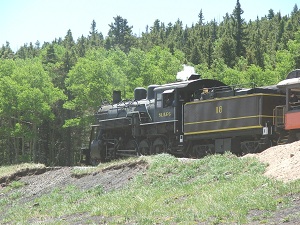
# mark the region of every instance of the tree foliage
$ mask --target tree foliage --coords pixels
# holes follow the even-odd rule
[[[39,136],[41,132],[38,127],[46,120],[52,121],[55,117],[52,108],[57,101],[65,99],[62,91],[57,88],[55,88],[48,74],[44,69],[40,61],[36,59],[25,59],[27,60],[5,61],[0,61],[1,65],[1,68],[5,67],[10,70],[9,75],[5,69],[1,71],[0,92],[0,103],[1,124],[6,124],[1,130],[1,136],[5,139],[4,146],[11,152],[6,154],[1,160],[8,161],[14,161],[18,162],[19,158],[18,158],[20,151],[24,155],[28,155],[34,162],[43,161],[43,151],[39,145]]]
[[[120,16],[116,16],[118,17],[114,17],[114,22],[109,25],[110,28],[108,34],[110,43],[109,47],[117,47],[124,51],[124,52],[128,53],[130,49],[133,44],[134,38],[132,34],[132,26],[129,26],[128,23],[127,19],[124,19]]]
[[[75,40],[70,29],[64,38],[59,37],[51,42],[26,43],[14,53],[7,41],[0,49],[0,164],[34,161],[54,165],[72,165],[79,161],[80,146],[85,143],[88,136],[89,126],[93,121],[93,115],[98,106],[104,101],[112,102],[112,90],[121,90],[123,99],[133,98],[133,90],[137,87],[146,87],[151,84],[162,84],[175,81],[176,73],[181,70],[181,64],[193,65],[202,77],[216,79],[230,85],[241,84],[262,86],[275,84],[284,78],[289,71],[300,67],[300,12],[296,3],[288,16],[270,9],[265,16],[252,21],[245,21],[242,14],[247,11],[238,0],[231,14],[227,13],[219,23],[215,20],[205,22],[205,11],[199,8],[199,14],[194,16],[196,21],[191,27],[185,26],[180,19],[172,22],[165,22],[157,19],[137,36],[132,33],[133,28],[126,19],[118,15],[113,18],[106,37],[98,30],[94,19],[90,25],[90,30],[86,36],[83,35]]]

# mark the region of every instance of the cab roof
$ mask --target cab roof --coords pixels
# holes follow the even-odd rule
[[[165,90],[174,89],[184,89],[184,88],[193,90],[207,88],[218,87],[222,86],[227,87],[227,85],[217,80],[209,79],[198,79],[194,80],[191,80],[179,82],[171,83],[159,86],[154,89],[155,92],[164,92]]]

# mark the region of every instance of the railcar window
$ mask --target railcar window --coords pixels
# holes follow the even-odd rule
[[[298,96],[294,93],[292,91],[290,98],[290,102],[293,103],[300,101],[299,100]]]
[[[172,92],[171,94],[169,93],[167,94],[163,94],[163,99],[164,107],[174,106],[172,105],[174,105],[174,97]]]
[[[299,110],[300,109],[300,105],[299,98],[297,94],[298,93],[292,92],[291,92],[289,100],[290,105],[290,109],[294,110],[295,109]]]
[[[162,106],[162,94],[161,93],[157,93],[156,103],[156,107],[159,108],[163,107]]]

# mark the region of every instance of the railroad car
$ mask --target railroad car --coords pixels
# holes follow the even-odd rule
[[[274,110],[274,119],[275,119],[274,123],[277,129],[277,132],[280,133],[280,138],[279,142],[291,142],[295,141],[300,140],[300,97],[299,99],[300,93],[300,70],[298,69],[289,73],[286,79],[278,83],[277,86],[280,89],[285,93],[285,104],[276,106]]]
[[[276,85],[264,87],[241,88],[237,86],[229,86],[217,80],[209,79],[203,79],[198,75],[191,75],[190,80],[161,85],[150,85],[147,89],[139,87],[134,90],[134,101],[122,101],[121,92],[117,91],[113,92],[113,103],[109,105],[102,105],[96,113],[96,123],[92,126],[89,147],[82,149],[87,163],[94,164],[126,156],[148,155],[166,152],[177,156],[194,157],[199,157],[214,153],[223,153],[227,150],[239,155],[251,152],[259,152],[273,145],[285,143],[299,139],[300,119],[300,108],[297,102],[290,103],[291,92],[297,97],[300,93],[300,73],[298,69],[290,73],[285,80]]]

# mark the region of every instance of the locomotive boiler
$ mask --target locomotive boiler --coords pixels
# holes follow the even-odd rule
[[[235,86],[229,86],[217,80],[209,79],[203,79],[198,75],[192,75],[190,80],[161,85],[150,85],[147,89],[139,87],[134,90],[134,99],[130,101],[122,101],[120,91],[113,92],[113,103],[109,105],[102,105],[96,113],[96,123],[92,126],[89,145],[83,152],[88,163],[95,164],[121,157],[156,154],[166,152],[177,156],[194,157],[201,157],[207,154],[230,151],[239,155],[251,152],[259,152],[273,145],[299,139],[300,117],[300,108],[292,107],[289,98],[290,92],[300,95],[300,72],[296,70],[289,74],[286,80],[276,85],[265,87],[242,88]]]

